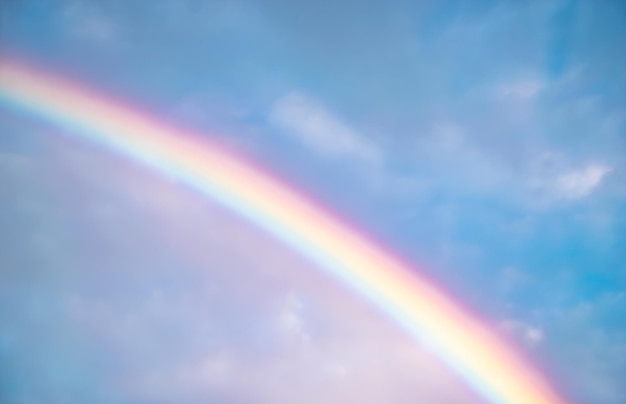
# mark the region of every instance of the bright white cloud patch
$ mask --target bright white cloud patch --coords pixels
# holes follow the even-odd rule
[[[612,169],[600,164],[588,164],[585,168],[571,171],[563,174],[558,177],[555,182],[556,189],[559,194],[565,198],[572,199],[582,198],[590,194],[602,181],[605,175],[609,173]]]
[[[535,197],[544,202],[566,201],[580,199],[588,196],[598,188],[604,179],[613,169],[605,164],[594,162],[589,162],[585,164],[573,163],[567,156],[557,152],[545,152],[536,158],[531,167],[531,173],[528,185],[535,193]]]
[[[349,157],[372,163],[380,159],[380,150],[369,140],[358,133],[336,116],[318,101],[300,93],[292,93],[278,100],[274,105],[270,115],[270,121],[283,130],[287,134],[299,140],[319,153],[334,157]]]

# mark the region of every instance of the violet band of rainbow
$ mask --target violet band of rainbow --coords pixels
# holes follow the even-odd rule
[[[392,253],[351,228],[294,189],[287,186],[270,173],[223,149],[201,136],[168,126],[145,114],[71,82],[29,67],[17,61],[0,59],[0,106],[44,119],[66,130],[70,135],[85,140],[175,178],[215,202],[245,218],[309,260],[336,280],[360,295],[414,337],[427,344],[442,361],[488,402],[514,404],[553,404],[565,402],[534,367],[479,319],[436,287],[412,267],[395,257]]]

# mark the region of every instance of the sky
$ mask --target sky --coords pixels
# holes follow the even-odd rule
[[[170,123],[215,138],[274,171],[413,262],[457,300],[483,316],[500,336],[519,349],[570,402],[588,404],[626,403],[626,178],[626,4],[620,1],[414,1],[154,0],[147,2],[112,0],[0,0],[0,50],[129,102]],[[394,402],[483,403],[482,399],[427,350],[364,302],[322,274],[316,267],[241,219],[171,180],[64,134],[62,129],[0,107],[0,337],[0,402],[188,403]]]

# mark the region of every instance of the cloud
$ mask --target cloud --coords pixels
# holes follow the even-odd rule
[[[284,306],[278,316],[278,327],[281,334],[283,334],[287,342],[294,342],[301,345],[305,345],[310,343],[311,337],[307,331],[305,322],[302,311],[303,309],[303,303],[296,293],[291,292],[287,296],[284,303]]]
[[[518,320],[507,319],[501,322],[500,325],[505,331],[525,344],[529,346],[533,347],[543,342],[545,338],[544,332],[542,329]]]
[[[555,184],[556,190],[562,197],[569,199],[576,199],[584,197],[590,194],[602,181],[605,175],[609,173],[612,169],[600,164],[590,164],[583,168],[570,171],[563,174],[556,178]]]
[[[626,351],[625,334],[621,325],[626,313],[626,292],[616,287],[613,291],[604,293],[594,299],[587,300],[577,299],[573,304],[550,310],[545,310],[543,314],[551,325],[550,330],[551,340],[549,344],[553,362],[559,369],[566,384],[579,400],[578,402],[616,404],[626,402],[626,391],[623,383],[626,373]]]
[[[452,184],[456,190],[473,191],[483,191],[494,188],[506,180],[509,174],[507,167],[502,167],[492,154],[478,143],[474,132],[463,126],[453,122],[443,122],[435,123],[425,136],[419,137],[415,144],[415,159],[420,162],[420,167],[425,167],[432,172],[430,178],[436,178],[439,184]]]
[[[511,266],[503,268],[498,275],[498,284],[501,291],[507,294],[517,291],[529,285],[532,281],[531,275],[527,272]]]
[[[320,102],[302,93],[294,92],[279,99],[274,105],[270,114],[270,120],[273,124],[282,129],[284,133],[302,142],[320,154],[330,157],[347,157],[369,163],[374,163],[379,161],[381,157],[381,151],[376,145],[342,121]]]
[[[149,371],[143,370],[126,379],[131,396],[141,401],[158,397],[165,402],[188,402],[191,397],[201,401],[216,395],[239,402],[280,403],[294,402],[309,403],[324,402],[333,403],[356,402],[367,403],[392,402],[405,403],[422,401],[452,404],[474,402],[471,395],[451,377],[446,370],[410,340],[399,338],[378,325],[365,326],[358,316],[344,324],[320,334],[303,347],[280,343],[272,347],[272,355],[247,354],[234,344],[212,352],[204,352],[175,363],[167,363]],[[352,326],[354,334],[343,332]]]
[[[526,80],[524,81],[515,82],[502,85],[498,88],[497,93],[500,97],[507,99],[526,100],[531,100],[543,89],[543,83],[538,80]]]
[[[542,203],[551,203],[561,201],[570,201],[584,198],[592,194],[601,184],[606,176],[613,171],[612,167],[600,162],[574,163],[564,154],[552,151],[538,154],[527,170],[527,186],[535,198]]]
[[[447,368],[412,339],[384,319],[366,303],[263,235],[170,181],[80,145],[54,153],[63,164],[57,168],[59,192],[71,188],[70,199],[48,200],[51,206],[61,205],[73,213],[71,218],[87,225],[74,236],[81,239],[81,248],[63,264],[65,276],[57,285],[44,278],[40,282],[50,298],[38,297],[44,306],[52,299],[56,301],[38,329],[72,330],[74,338],[63,357],[70,363],[83,357],[99,386],[84,393],[89,399],[101,389],[132,402],[169,402],[346,403],[410,402],[467,403],[474,397]],[[14,356],[28,364],[27,371],[58,362],[33,348],[45,332],[27,333],[34,338],[23,343]],[[47,383],[48,376],[35,373],[28,381],[26,398],[39,397],[30,392]],[[23,248],[11,248],[15,253],[41,256],[41,268],[49,269],[50,254]],[[57,388],[61,392],[84,381],[72,378],[88,372],[82,369],[68,376],[68,384]],[[17,296],[11,312],[26,313],[28,302]],[[66,347],[53,338],[42,347],[45,353]],[[32,278],[17,277],[5,287],[26,287]],[[48,173],[51,157],[36,160]],[[92,201],[97,201],[96,212],[103,220],[92,220]],[[50,228],[47,234],[57,237],[63,232]],[[16,247],[25,242],[22,237],[13,237]],[[19,321],[8,327],[23,332]],[[90,346],[83,352],[74,346]],[[127,225],[129,231],[117,231]]]
[[[82,40],[93,42],[100,44],[110,44],[117,40],[119,35],[117,27],[113,24],[111,20],[104,15],[101,10],[95,7],[90,3],[76,1],[68,4],[63,11],[62,18],[62,23],[65,29],[70,35]]]

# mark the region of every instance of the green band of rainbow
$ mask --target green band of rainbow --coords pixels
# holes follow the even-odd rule
[[[71,134],[94,143],[174,177],[216,202],[244,217],[303,255],[329,274],[361,295],[414,336],[430,345],[440,358],[488,401],[493,403],[552,404],[564,402],[527,362],[493,333],[480,321],[443,294],[428,281],[384,249],[352,229],[263,170],[193,134],[169,127],[143,115],[130,108],[60,79],[29,68],[15,61],[0,60],[0,103],[8,108],[27,112],[66,128]]]

